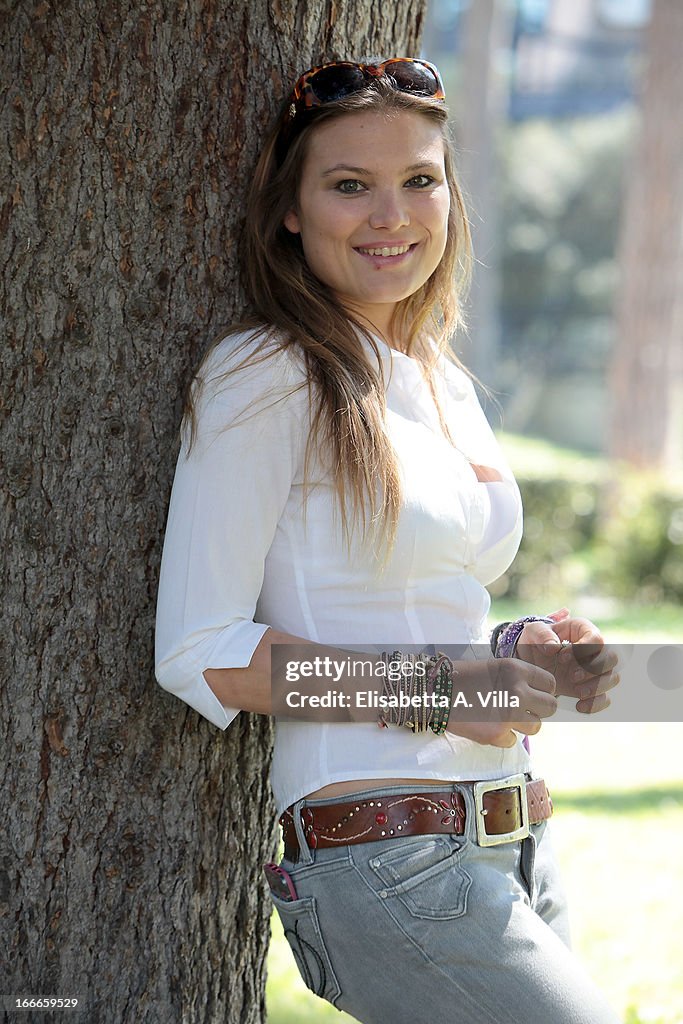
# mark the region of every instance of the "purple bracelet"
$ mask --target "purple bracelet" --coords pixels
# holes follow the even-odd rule
[[[554,624],[555,620],[548,616],[529,615],[516,620],[507,624],[498,635],[494,655],[495,658],[509,658],[515,656],[517,644],[526,623],[538,621],[550,624]]]

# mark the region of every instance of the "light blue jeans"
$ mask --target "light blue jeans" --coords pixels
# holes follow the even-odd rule
[[[331,849],[309,850],[300,828],[296,829],[302,856],[296,864],[284,858],[281,865],[292,877],[298,897],[293,903],[271,895],[304,982],[314,993],[366,1024],[618,1024],[618,1018],[570,950],[566,906],[545,822],[532,826],[530,838],[493,847],[478,847],[473,824],[475,817],[470,789],[462,787],[467,809],[467,834],[401,837]],[[329,800],[298,801],[295,808],[352,800],[356,793]],[[403,786],[362,791],[362,797],[408,792]],[[443,791],[447,797],[453,787],[445,784]]]

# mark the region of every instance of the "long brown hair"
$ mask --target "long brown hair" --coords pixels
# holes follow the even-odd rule
[[[285,214],[294,207],[309,140],[317,125],[357,112],[377,111],[390,115],[397,111],[415,112],[439,125],[444,142],[446,179],[451,197],[446,246],[440,264],[417,292],[397,303],[391,323],[393,337],[401,337],[404,352],[419,362],[434,399],[446,437],[450,438],[433,383],[433,368],[442,355],[461,366],[448,343],[462,321],[462,302],[469,279],[471,258],[469,227],[455,168],[444,103],[398,91],[380,78],[365,90],[314,109],[309,122],[293,140],[280,166],[276,154],[282,111],[261,152],[250,185],[244,231],[242,270],[243,284],[250,303],[249,315],[226,334],[249,332],[245,342],[263,341],[241,364],[258,361],[259,353],[295,347],[303,354],[313,403],[312,431],[307,444],[304,475],[306,479],[313,444],[328,455],[339,501],[343,534],[348,544],[358,524],[365,539],[372,535],[385,550],[384,562],[394,542],[401,502],[401,484],[396,457],[384,428],[385,390],[378,347],[367,326],[352,317],[328,287],[313,275],[306,262],[299,237],[284,227]],[[185,409],[193,439],[196,430],[195,393],[189,396]],[[369,360],[359,338],[368,340],[377,357],[377,367]]]

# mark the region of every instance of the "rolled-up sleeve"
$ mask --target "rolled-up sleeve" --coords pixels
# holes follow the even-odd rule
[[[227,339],[214,349],[201,371],[202,387],[195,382],[197,432],[191,446],[186,423],[172,489],[161,566],[156,619],[155,660],[157,681],[221,729],[225,729],[241,710],[223,706],[203,677],[205,668],[246,668],[268,624],[253,621],[263,581],[265,560],[294,482],[301,475],[308,433],[309,399],[304,370],[294,354],[272,348],[267,358],[239,367],[255,343],[237,348],[235,339]]]

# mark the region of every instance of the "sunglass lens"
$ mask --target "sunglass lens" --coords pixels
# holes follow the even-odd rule
[[[322,103],[332,102],[361,89],[365,82],[364,75],[360,68],[349,65],[325,67],[311,77],[309,84],[318,100]]]
[[[385,67],[385,73],[393,79],[398,89],[404,92],[412,92],[423,95],[435,95],[440,87],[432,71],[426,67],[417,63],[401,62],[389,62]]]

